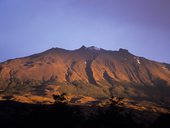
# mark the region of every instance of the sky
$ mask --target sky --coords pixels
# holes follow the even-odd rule
[[[170,0],[0,0],[0,62],[10,59],[31,55],[32,54],[41,52],[53,47],[58,47],[71,50],[77,49],[83,45],[87,46],[94,46],[110,50],[117,50],[120,48],[128,49],[133,54],[157,61],[162,62],[170,63]]]

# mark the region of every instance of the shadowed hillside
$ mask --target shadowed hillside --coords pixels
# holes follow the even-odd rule
[[[77,106],[72,106],[64,104],[45,105],[35,104],[27,104],[11,101],[1,101],[0,104],[0,114],[1,126],[2,128],[6,128],[35,127],[63,127],[86,128],[112,128],[110,127],[119,128],[152,128],[152,127],[156,128],[169,127],[170,125],[170,115],[166,114],[162,114],[144,111],[139,111],[131,109],[117,107],[117,106],[112,105],[108,107],[99,107]]]

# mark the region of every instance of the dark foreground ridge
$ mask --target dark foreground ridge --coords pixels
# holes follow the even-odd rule
[[[60,127],[65,128],[107,128],[159,128],[166,128],[170,127],[170,114],[162,114],[144,111],[140,111],[124,108],[122,108],[114,106],[105,107],[100,107],[76,106],[72,106],[64,104],[45,105],[37,104],[30,104],[22,103],[11,101],[1,101],[0,104],[0,120],[1,122],[0,127],[3,128],[10,128],[41,127],[39,128],[46,127],[50,128],[48,127],[56,128]],[[158,119],[154,119],[157,115]]]

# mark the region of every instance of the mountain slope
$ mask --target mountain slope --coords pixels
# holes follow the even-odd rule
[[[27,57],[9,60],[0,64],[0,90],[2,94],[14,94],[29,93],[39,95],[45,95],[49,96],[55,93],[59,93],[66,92],[67,94],[78,95],[83,95],[95,97],[104,97],[117,96],[136,99],[145,100],[150,100],[156,102],[160,102],[169,103],[170,99],[170,72],[169,65],[153,61],[140,57],[134,55],[128,52],[128,50],[122,49],[118,51],[110,51],[94,47],[95,46],[89,47],[82,46],[82,48],[71,51],[63,49],[57,48],[53,48],[41,53],[32,55]]]

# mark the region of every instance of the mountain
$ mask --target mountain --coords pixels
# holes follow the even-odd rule
[[[131,53],[125,49],[120,49],[117,51],[112,51],[99,48],[93,46],[89,47],[82,46],[81,48],[74,50],[67,50],[59,48],[53,48],[38,54],[36,54],[26,57],[9,60],[0,64],[0,91],[1,95],[32,95],[48,97],[52,96],[53,94],[66,93],[69,95],[82,96],[87,96],[95,98],[108,98],[114,96],[129,98],[136,100],[141,100],[151,101],[160,104],[170,104],[170,65],[149,60],[145,58],[136,56]]]

